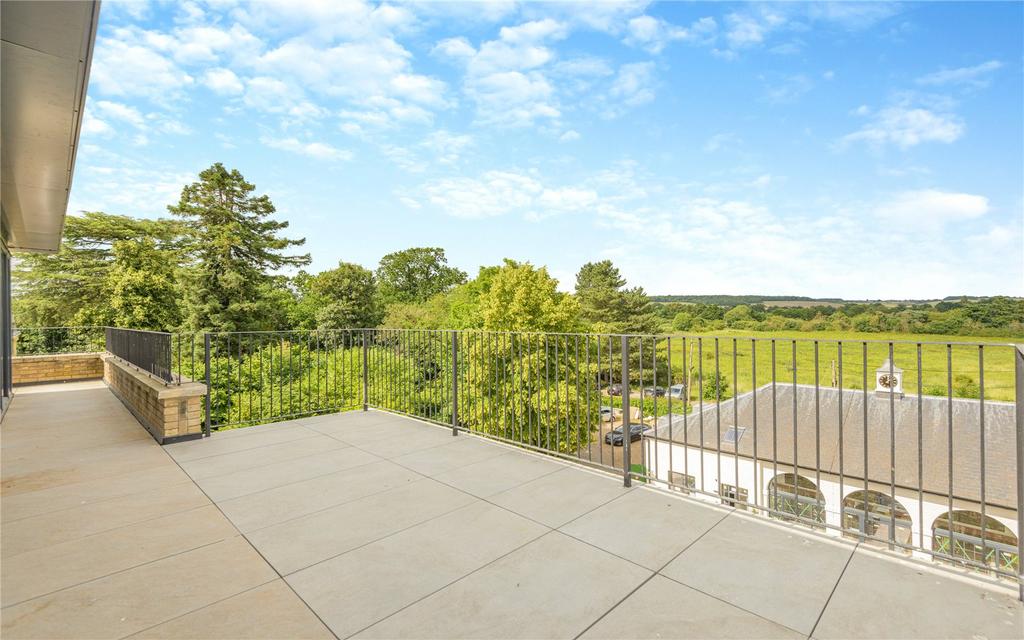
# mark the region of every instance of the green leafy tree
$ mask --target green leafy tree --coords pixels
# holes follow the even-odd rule
[[[20,254],[15,262],[13,276],[14,299],[13,304],[14,321],[17,326],[56,326],[113,323],[115,315],[111,308],[109,275],[115,267],[115,243],[145,238],[152,242],[153,251],[166,251],[163,255],[177,271],[180,260],[181,225],[175,221],[163,219],[153,220],[96,212],[85,213],[66,217],[61,248],[56,254]]]
[[[626,281],[616,266],[609,260],[584,264],[577,274],[575,292],[580,305],[582,319],[589,324],[594,331],[604,333],[653,333],[657,331],[661,323],[642,287],[626,288]]]
[[[439,294],[446,293],[456,286],[466,282],[467,274],[459,269],[448,266],[444,250],[440,248],[424,247],[426,248],[412,248],[388,254],[381,259],[376,274],[380,295],[385,304],[398,303],[422,303]]]
[[[359,265],[339,261],[338,267],[313,275],[302,272],[295,279],[300,295],[296,314],[299,326],[304,328],[335,329],[374,327],[380,323],[382,315],[378,302],[376,285],[373,273]]]
[[[484,329],[502,331],[540,331],[561,332],[576,331],[579,327],[579,305],[575,298],[557,291],[557,281],[548,274],[546,268],[536,268],[528,263],[520,263],[506,259],[504,264],[491,277],[487,291],[480,296],[480,311]]]
[[[276,209],[267,195],[253,195],[256,186],[247,182],[237,170],[228,171],[220,162],[199,173],[199,180],[183,188],[179,204],[167,207],[171,213],[184,219],[189,235],[188,252],[194,263],[190,270],[186,289],[187,321],[189,328],[228,331],[268,329],[274,314],[273,301],[266,296],[267,286],[273,282],[271,271],[309,264],[309,255],[284,255],[287,248],[304,244],[304,239],[289,239],[278,235],[289,223],[269,219]]]
[[[136,240],[120,240],[113,244],[114,264],[107,276],[106,287],[113,324],[117,326],[154,330],[172,330],[181,324],[181,310],[179,306],[180,293],[176,279],[178,269],[175,252],[159,248],[154,240],[149,237]]]

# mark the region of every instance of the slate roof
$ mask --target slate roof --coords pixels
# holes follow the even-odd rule
[[[722,439],[721,452],[733,454],[736,446],[724,442],[726,431],[735,425],[746,429],[739,441],[739,455],[752,458],[756,439],[758,460],[767,461],[778,460],[780,474],[792,469],[795,458],[802,474],[812,479],[818,458],[822,472],[840,475],[840,456],[848,485],[864,479],[865,428],[867,424],[867,466],[869,481],[889,485],[890,479],[891,432],[895,443],[895,478],[897,486],[918,491],[918,454],[922,459],[921,490],[945,496],[949,494],[949,418],[952,411],[953,496],[979,502],[981,495],[981,401],[955,398],[910,395],[890,401],[888,395],[823,387],[808,385],[777,385],[773,394],[770,384],[721,403],[721,420],[717,404],[705,402],[703,411],[696,405],[686,417],[681,414],[660,417],[657,423],[657,437],[669,440],[671,419],[671,440],[695,446],[701,441],[701,420],[703,416],[703,448],[717,451],[716,424]],[[1013,403],[984,401],[985,503],[1013,509],[1016,505],[1015,410]],[[842,428],[842,444],[840,448],[840,424]],[[775,432],[773,456],[773,417]]]

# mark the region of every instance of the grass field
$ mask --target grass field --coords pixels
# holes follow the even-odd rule
[[[716,337],[718,350],[717,366],[729,385],[729,396],[750,391],[754,385],[753,359],[756,355],[756,384],[760,386],[772,381],[772,338],[775,351],[775,380],[780,383],[793,381],[794,373],[798,383],[814,384],[816,371],[821,386],[835,386],[839,379],[840,363],[842,372],[842,387],[849,389],[863,389],[866,369],[868,389],[875,387],[874,371],[883,364],[889,354],[891,338],[895,366],[903,368],[904,393],[917,394],[919,377],[925,395],[946,395],[950,376],[955,397],[980,397],[980,388],[983,383],[985,399],[1013,401],[1015,393],[1013,347],[1006,345],[1015,339],[962,336],[900,334],[890,335],[850,332],[773,332],[769,333],[720,331],[712,334],[672,338],[672,362],[676,383],[682,383],[684,350],[687,366],[696,367],[701,352],[706,379],[711,379],[716,365]],[[694,382],[691,397],[696,397],[698,384]],[[668,382],[659,380],[659,385],[668,386]],[[842,346],[841,364],[839,356],[840,342]],[[658,348],[666,348],[663,340]]]

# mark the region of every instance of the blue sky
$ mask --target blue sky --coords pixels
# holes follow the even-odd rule
[[[508,257],[547,266],[568,290],[580,264],[610,257],[630,280],[655,294],[759,293],[858,298],[924,298],[960,294],[1024,294],[1024,5],[1017,3],[840,4],[604,3],[396,3],[263,1],[265,2],[103,2],[70,209],[159,217],[198,171],[218,161],[239,170],[274,201],[292,236],[304,236],[316,271],[346,260],[373,268],[384,253],[412,246],[444,246],[452,263],[470,272]]]

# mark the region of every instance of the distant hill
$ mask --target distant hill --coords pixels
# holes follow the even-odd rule
[[[668,302],[698,304],[708,304],[729,307],[740,305],[762,304],[768,307],[803,307],[850,304],[880,304],[891,305],[904,304],[908,305],[931,304],[942,302],[958,302],[964,299],[971,301],[988,300],[989,296],[948,296],[941,299],[915,299],[893,300],[876,299],[872,300],[847,300],[840,298],[815,298],[803,296],[749,295],[651,295],[650,300],[654,302]]]

